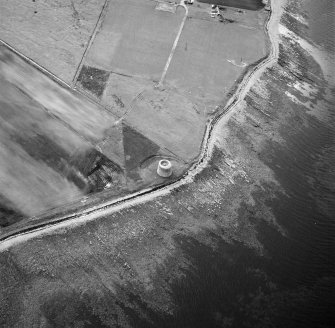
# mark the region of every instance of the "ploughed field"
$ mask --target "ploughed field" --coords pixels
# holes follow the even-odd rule
[[[222,109],[241,78],[248,69],[267,55],[267,46],[264,28],[268,13],[263,10],[241,10],[222,8],[219,16],[212,17],[210,4],[197,2],[187,10],[182,6],[162,5],[152,1],[141,0],[113,1],[59,1],[29,2],[0,0],[0,81],[0,227],[4,228],[24,218],[37,217],[52,209],[77,209],[90,200],[108,199],[177,179],[198,159],[208,120]],[[174,174],[167,181],[156,175],[157,162],[163,158],[171,159]],[[170,64],[165,66],[170,56]]]
[[[105,131],[115,120],[113,115],[97,108],[83,99],[77,98],[68,91],[64,92],[61,87],[16,56],[4,47],[0,47],[0,100],[1,108],[0,112],[1,136],[0,140],[1,207],[1,224],[6,225],[11,223],[17,214],[21,216],[33,216],[46,210],[72,202],[88,193],[104,189],[108,183],[118,188],[122,188],[121,174],[122,170],[117,161],[117,155],[113,156],[97,150],[96,143],[103,138]]]

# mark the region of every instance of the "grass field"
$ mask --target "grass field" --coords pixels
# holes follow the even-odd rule
[[[156,1],[134,0],[122,1],[118,0],[110,3],[91,47],[88,51],[81,70],[77,85],[118,116],[123,118],[144,135],[183,160],[190,161],[197,157],[202,140],[208,115],[214,113],[219,104],[225,101],[236,81],[248,66],[266,55],[267,51],[264,30],[265,16],[264,11],[258,12],[251,11],[241,12],[228,8],[222,14],[222,20],[210,17],[210,5],[199,3],[194,6],[189,6],[187,12],[182,6],[178,6],[175,14],[168,12],[156,10]],[[165,91],[154,89],[163,73],[167,60],[171,54],[171,61],[163,85]],[[160,106],[156,105],[161,91]],[[187,18],[183,26],[183,18],[187,13]],[[180,39],[176,38],[181,27]],[[171,51],[175,42],[175,53]]]
[[[266,55],[266,46],[264,38],[264,31],[255,24],[258,20],[257,14],[249,12],[242,15],[238,14],[224,13],[223,16],[229,17],[234,22],[226,24],[221,23],[216,19],[210,19],[208,14],[200,16],[201,11],[191,8],[190,11],[190,17],[187,21],[184,28],[167,75],[167,82],[172,84],[180,90],[208,106],[214,106],[219,103],[235,81],[245,69],[249,65]]]
[[[181,8],[174,14],[163,11],[155,10],[156,2],[144,0],[115,0],[110,3],[100,29],[94,40],[86,58],[85,64],[91,66],[108,71],[134,76],[138,76],[152,80],[158,80],[161,74],[175,38],[185,10]]]
[[[96,23],[103,7],[105,1],[99,0],[45,0],[41,1],[21,0],[0,0],[0,38],[62,79],[67,82],[71,82],[86,47],[93,32]]]

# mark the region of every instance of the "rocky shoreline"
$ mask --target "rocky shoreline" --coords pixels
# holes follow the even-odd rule
[[[62,327],[66,326],[107,327],[327,327],[333,314],[327,311],[334,286],[333,264],[320,266],[319,259],[330,254],[334,243],[324,231],[334,231],[334,206],[330,196],[334,191],[331,181],[334,177],[329,169],[334,153],[334,113],[332,109],[335,91],[320,64],[301,44],[295,35],[304,35],[296,18],[301,9],[292,1],[288,1],[280,23],[280,42],[278,62],[264,72],[228,119],[217,126],[212,157],[205,169],[195,177],[194,181],[175,190],[170,194],[122,210],[100,219],[77,225],[70,229],[60,229],[1,251],[0,258],[1,283],[0,325],[6,327]],[[328,243],[324,244],[314,236],[318,231]],[[310,243],[307,247],[303,241],[310,235]]]

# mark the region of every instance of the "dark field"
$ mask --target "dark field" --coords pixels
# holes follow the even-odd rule
[[[110,73],[99,69],[87,66],[83,66],[78,77],[78,81],[83,88],[89,91],[99,98],[101,98],[102,95],[106,86]]]

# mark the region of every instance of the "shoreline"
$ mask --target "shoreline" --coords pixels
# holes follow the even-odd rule
[[[265,59],[261,59],[258,63],[248,66],[246,72],[234,86],[235,90],[233,94],[221,109],[216,111],[207,123],[201,146],[201,150],[195,163],[180,177],[177,180],[170,183],[147,188],[125,196],[108,201],[103,203],[75,213],[71,211],[69,215],[63,215],[59,218],[45,221],[42,218],[42,223],[28,222],[28,227],[19,228],[19,232],[14,230],[15,236],[9,229],[4,234],[0,235],[0,244],[9,239],[15,238],[22,230],[24,234],[30,233],[36,229],[38,236],[46,225],[50,231],[70,226],[72,221],[76,226],[80,221],[82,224],[88,220],[93,220],[103,215],[109,214],[131,206],[146,202],[163,195],[166,195],[185,184],[192,183],[194,177],[202,171],[208,164],[211,159],[212,154],[215,143],[212,136],[219,127],[227,123],[233,112],[234,108],[237,107],[256,80],[261,76],[266,69],[273,64],[278,56],[278,40],[272,40],[271,37],[275,39],[276,31],[269,31],[274,28],[275,30],[281,15],[281,9],[287,0],[281,0],[274,8],[271,3],[271,10],[264,28],[270,41],[270,52]],[[47,211],[46,216],[51,216]],[[72,203],[69,207],[75,207]],[[107,210],[106,207],[112,207]],[[115,208],[113,204],[117,204]],[[58,211],[57,209],[55,217]]]
[[[100,117],[106,119],[93,129],[98,129],[102,136],[93,130],[82,128],[86,125],[93,123],[94,111],[102,109],[92,103],[86,111],[86,115],[78,116],[78,108],[72,111],[67,109],[65,114],[60,107],[54,106],[45,98],[53,98],[53,94],[49,92],[48,88],[35,90],[25,88],[34,72],[30,70],[30,74],[24,77],[25,81],[18,81],[17,76],[19,71],[26,71],[25,65],[17,65],[15,73],[10,65],[5,65],[6,78],[19,84],[19,89],[23,87],[23,91],[32,93],[31,97],[43,102],[43,106],[35,111],[45,108],[42,121],[50,120],[50,124],[42,124],[36,129],[41,131],[43,144],[50,145],[46,151],[38,151],[39,147],[33,147],[34,139],[29,143],[14,145],[23,148],[29,154],[24,158],[24,151],[20,163],[30,161],[41,170],[40,163],[36,159],[43,158],[43,153],[48,153],[48,149],[67,148],[60,156],[51,152],[46,169],[40,174],[27,174],[20,179],[14,174],[6,179],[12,184],[25,182],[22,187],[29,185],[40,187],[31,187],[32,202],[26,201],[26,188],[21,188],[21,197],[13,198],[14,190],[8,189],[5,195],[18,210],[35,221],[29,223],[29,229],[36,224],[35,218],[40,221],[46,210],[56,207],[51,201],[55,200],[56,205],[67,205],[68,194],[73,190],[74,201],[79,200],[68,207],[58,206],[63,217],[65,212],[75,215],[82,210],[86,212],[89,206],[96,207],[102,201],[113,198],[117,198],[114,202],[121,201],[116,195],[122,196],[153,185],[155,189],[164,182],[155,175],[155,162],[159,156],[170,156],[174,161],[174,181],[184,173],[198,158],[200,147],[203,142],[205,127],[208,119],[215,111],[215,105],[229,97],[234,91],[234,79],[244,74],[244,68],[232,66],[230,59],[239,57],[242,42],[236,44],[230,36],[232,31],[238,34],[251,50],[245,52],[245,64],[253,62],[264,56],[267,51],[267,45],[263,22],[268,16],[267,12],[241,14],[234,12],[224,11],[227,15],[234,19],[235,24],[222,25],[218,19],[212,20],[207,15],[206,9],[211,6],[192,6],[191,14],[192,18],[183,34],[181,41],[185,47],[181,45],[176,50],[176,58],[169,70],[167,81],[175,85],[167,86],[167,90],[158,95],[154,90],[147,90],[143,100],[142,95],[135,105],[137,111],[127,110],[128,99],[136,90],[142,82],[136,80],[127,92],[123,90],[118,91],[118,96],[113,94],[110,86],[124,88],[129,81],[124,77],[113,78],[112,72],[103,72],[93,68],[85,68],[81,75],[82,86],[90,84],[88,74],[103,74],[104,80],[107,84],[104,101],[121,104],[125,109],[117,109],[100,113]],[[215,46],[209,48],[218,52],[210,62],[210,55],[206,63],[213,63],[208,66],[202,58],[206,53],[207,48],[202,47],[190,67],[185,64],[185,72],[179,67],[187,58],[192,48],[197,48],[195,40],[192,41],[194,29],[204,31],[203,26],[212,37],[208,42]],[[98,159],[102,155],[102,161],[108,164],[108,170],[100,169],[91,177],[88,172],[94,171],[89,169],[91,155]],[[53,193],[60,196],[52,198],[50,191],[51,178],[52,174],[57,177],[58,187],[64,179],[64,184],[67,188],[67,193]],[[207,67],[209,76],[213,73],[213,81],[195,74],[193,79],[191,71],[198,67],[201,72]],[[121,114],[128,115],[120,125],[120,119],[116,120],[110,128],[111,123],[105,124],[115,114]],[[232,42],[233,52],[229,51],[226,58],[216,55]],[[58,133],[48,128],[43,127],[57,123],[64,133]],[[116,167],[116,171],[110,177],[115,183],[106,183],[105,175]],[[21,221],[18,225],[3,229],[6,234],[25,224]],[[58,89],[57,99],[51,103],[62,103],[64,96]],[[35,133],[28,124],[22,130],[22,134]],[[156,154],[154,161],[149,160],[144,163],[140,152],[144,152],[147,159]],[[137,143],[145,149],[139,151],[131,148],[134,143],[133,137]],[[93,46],[94,52],[98,55],[103,38],[97,41],[97,48]],[[159,111],[163,95],[170,102],[164,103],[164,111]],[[153,106],[145,106],[150,97],[156,98]],[[41,177],[48,185],[44,188],[37,184]],[[150,16],[151,8],[146,8],[148,3],[144,1],[146,4],[143,9],[145,14]],[[54,145],[48,138],[48,134],[55,135],[56,144]],[[110,190],[92,196],[91,192],[97,192],[106,188]],[[68,143],[63,139],[63,134],[69,134]],[[110,13],[107,20],[113,21],[114,14]],[[22,164],[19,168],[23,173],[27,168]],[[103,86],[97,86],[97,91],[103,92]],[[206,20],[198,19],[200,15],[206,15]],[[240,22],[250,24],[250,30]],[[177,85],[181,86],[183,91],[177,92]],[[219,75],[217,68],[219,64],[222,70]],[[205,32],[201,39],[208,40]],[[125,64],[121,57],[120,67]],[[55,210],[45,215],[54,215]],[[39,79],[35,73],[33,81]],[[70,144],[76,141],[74,149]],[[5,152],[9,146],[4,143]],[[3,225],[9,224],[4,218]],[[184,82],[184,76],[188,74],[188,78]],[[44,118],[51,113],[52,118]],[[39,197],[42,192],[47,197]],[[113,148],[113,141],[118,144]],[[79,166],[79,161],[86,162]],[[189,53],[187,51],[187,40],[188,42]],[[56,122],[59,114],[61,119]],[[157,14],[155,20],[162,14]],[[87,165],[87,171],[82,167]],[[160,74],[162,67],[158,67]],[[44,98],[42,94],[49,94]],[[208,27],[213,33],[208,32]],[[179,108],[175,103],[180,103]],[[91,197],[86,197],[89,192]],[[92,3],[97,0],[90,0]],[[195,56],[193,51],[191,56]],[[109,80],[108,75],[112,75]],[[194,83],[198,81],[200,85]],[[88,117],[93,119],[81,118]],[[165,23],[169,22],[164,19]]]
[[[136,204],[100,219],[43,236],[12,247],[0,255],[1,269],[5,278],[0,288],[4,293],[2,307],[11,311],[0,312],[0,318],[9,325],[15,323],[28,327],[34,324],[57,325],[86,322],[96,326],[145,327],[246,327],[261,325],[306,327],[306,322],[326,322],[327,318],[319,308],[327,304],[324,290],[331,291],[331,276],[327,277],[327,267],[320,269],[319,262],[328,254],[326,241],[335,225],[329,225],[332,217],[321,194],[317,198],[320,183],[326,187],[328,165],[323,154],[331,146],[331,122],[322,122],[311,115],[304,104],[298,104],[285,94],[287,90],[302,102],[307,100],[295,85],[296,75],[307,80],[314,75],[313,86],[318,84],[318,100],[312,99],[316,107],[322,100],[323,88],[327,88],[320,69],[311,56],[302,52],[298,45],[283,39],[281,43],[280,62],[264,72],[250,89],[226,124],[218,125],[212,138],[212,156],[207,165],[192,181],[167,194],[142,204]],[[291,61],[300,65],[290,67]],[[321,240],[314,235],[320,231]],[[311,175],[317,168],[319,175]],[[306,232],[310,238],[306,243]],[[298,313],[298,318],[290,315]]]

